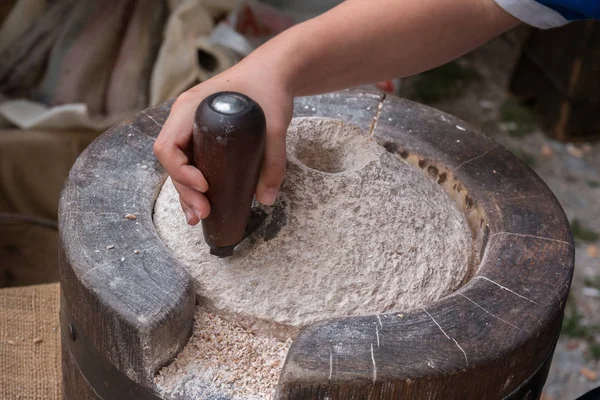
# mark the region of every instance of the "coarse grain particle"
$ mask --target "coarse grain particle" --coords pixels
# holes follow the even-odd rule
[[[106,249],[111,250],[109,249],[114,249],[115,247],[115,245],[108,245],[107,244]]]
[[[282,366],[292,341],[281,342],[271,337],[257,336],[222,318],[197,307],[193,332],[189,342],[176,358],[173,363],[159,371],[154,381],[157,389],[166,399],[180,398],[181,393],[185,393],[186,397],[207,399],[214,398],[229,398],[233,400],[252,399],[269,399],[273,397]]]
[[[33,340],[34,344],[38,344],[43,342],[43,339],[38,337],[37,337]]]
[[[135,253],[133,254],[139,254],[140,252],[140,250],[136,249],[132,251]]]
[[[125,215],[125,219],[130,220],[135,220],[137,219],[136,215],[132,214],[131,215],[130,213]]]

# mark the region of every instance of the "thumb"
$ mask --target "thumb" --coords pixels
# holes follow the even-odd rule
[[[266,141],[265,153],[255,193],[258,201],[265,205],[272,205],[275,201],[280,186],[285,176],[286,162],[286,134],[287,126],[283,125],[282,127],[268,131]]]

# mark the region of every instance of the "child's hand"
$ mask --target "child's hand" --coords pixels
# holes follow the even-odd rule
[[[221,91],[237,91],[255,100],[264,110],[267,122],[266,151],[255,195],[262,204],[272,205],[284,176],[286,160],[285,137],[293,112],[293,97],[323,93],[372,82],[411,75],[442,64],[462,55],[497,35],[517,25],[520,21],[505,11],[493,0],[406,0],[400,3],[396,0],[380,0],[375,7],[371,0],[346,0],[328,12],[286,30],[260,47],[232,68],[184,93],[177,99],[154,147],[155,154],[173,180],[189,224],[195,225],[210,213],[210,206],[204,194],[208,185],[202,173],[192,166],[186,152],[190,144],[194,114],[199,103],[210,94]]]
[[[293,97],[289,92],[283,79],[279,79],[276,71],[272,71],[258,60],[248,60],[241,63],[219,75],[190,89],[179,96],[174,103],[169,116],[154,145],[155,155],[171,177],[180,197],[180,202],[189,225],[195,225],[210,213],[210,205],[203,193],[208,189],[208,184],[202,173],[191,164],[189,148],[191,142],[193,121],[196,108],[204,98],[216,92],[225,91],[235,91],[245,94],[257,102],[265,113],[267,125],[267,135],[264,159],[255,193],[259,202],[268,205],[272,205],[285,174],[286,158],[285,140],[287,128],[292,118],[293,106]]]

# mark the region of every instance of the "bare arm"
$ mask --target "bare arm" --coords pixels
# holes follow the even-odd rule
[[[292,115],[294,96],[317,94],[392,78],[411,75],[440,65],[458,57],[517,25],[519,21],[504,11],[492,0],[348,0],[326,13],[289,29],[263,45],[235,66],[215,77],[183,93],[176,101],[155,145],[155,154],[174,180],[188,223],[195,224],[210,213],[210,205],[202,193],[209,186],[201,173],[189,164],[185,151],[190,142],[194,110],[204,97],[218,91],[231,90],[244,93],[261,104],[267,118],[267,143],[265,156],[256,192],[257,199],[265,204],[272,204],[285,174],[285,134]]]
[[[274,59],[281,63],[281,70],[286,71],[290,87],[295,95],[310,95],[388,79],[412,75],[435,67],[457,58],[483,44],[492,38],[516,26],[520,22],[504,11],[492,0],[348,0],[326,13],[290,29],[256,51],[252,56],[266,60]]]

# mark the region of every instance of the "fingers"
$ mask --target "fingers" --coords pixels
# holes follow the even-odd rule
[[[196,225],[200,220],[190,207],[185,203],[181,197],[179,197],[179,201],[186,218],[186,222],[190,225]]]
[[[285,175],[286,161],[286,135],[287,126],[282,125],[267,132],[267,136],[265,154],[255,194],[258,201],[265,205],[272,205],[275,201],[275,199]]]
[[[169,174],[180,197],[180,203],[188,224],[195,225],[203,218],[207,217],[210,212],[210,204],[203,194],[208,188],[208,184],[204,176],[198,169],[191,165],[187,154],[190,147],[194,114],[197,107],[204,96],[191,90],[179,96],[173,105],[169,116],[154,145],[154,153],[161,164]]]
[[[284,93],[275,96],[262,85],[246,78],[235,80],[236,74],[230,71],[229,80],[224,76],[214,78],[180,95],[174,103],[170,114],[154,145],[154,151],[157,158],[171,177],[180,197],[182,208],[189,223],[195,225],[210,212],[210,206],[204,194],[208,188],[208,184],[203,174],[189,162],[186,152],[190,147],[195,110],[206,95],[218,90],[231,90],[233,85],[241,85],[241,92],[250,93],[263,106],[267,119],[267,136],[265,153],[255,193],[258,201],[266,205],[272,205],[285,175],[286,161],[286,151],[285,136],[293,111],[293,98]]]
[[[154,153],[159,161],[174,181],[201,192],[205,192],[208,188],[208,184],[203,174],[193,166],[189,165],[189,161],[186,151],[189,147],[191,141],[193,121],[195,110],[201,100],[198,95],[190,91],[180,95],[173,105],[169,116],[154,145]]]
[[[186,219],[189,225],[195,225],[202,219],[207,217],[210,212],[210,205],[207,198],[201,193],[193,189],[174,181],[173,183],[180,196],[180,202],[183,210],[186,216]]]

